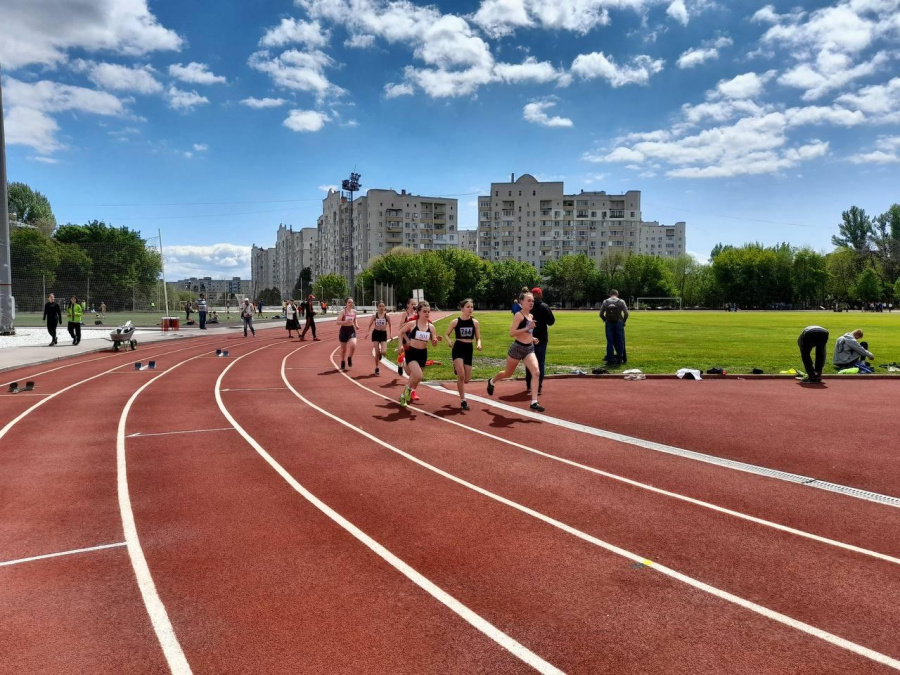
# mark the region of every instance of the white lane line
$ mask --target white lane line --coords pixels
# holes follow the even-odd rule
[[[243,391],[286,391],[286,387],[265,387],[261,388],[229,388],[220,390],[224,392]]]
[[[188,430],[164,432],[149,433],[137,432],[127,435],[126,438],[147,437],[165,436],[169,435],[186,434],[202,433],[220,431],[233,431],[233,427],[227,427],[225,428],[217,428],[193,430]]]
[[[295,390],[286,379],[286,374],[282,371],[282,378],[297,397],[312,408],[383,447],[447,479],[546,523],[576,537],[622,557],[650,568],[690,586],[742,607],[760,615],[892,668],[900,671],[900,661],[891,657],[858,644],[708,584],[588,534],[542,513],[473,484],[415,457],[313,404]]]
[[[110,358],[114,355],[109,355],[96,358],[83,360],[58,366],[47,370],[38,372],[27,376],[18,377],[17,379],[8,381],[0,384],[0,387],[4,387],[16,381],[29,380],[33,380],[40,376],[57,371],[58,370],[96,361]]]
[[[131,366],[131,363],[123,363],[113,368],[82,380],[74,383],[54,393],[47,396],[27,409],[0,429],[0,440],[4,437],[12,427],[32,412],[62,393],[88,382],[108,374],[114,373],[121,368]],[[195,344],[190,346],[162,353],[153,358],[176,353],[204,345]]]
[[[318,509],[404,576],[478,630],[539,672],[550,675],[563,675],[563,672],[496,627],[421,574],[323,502],[303,486],[286,470],[250,435],[239,425],[226,408],[220,394],[221,381],[232,365],[244,356],[236,358],[220,375],[215,386],[216,399],[221,411],[233,426],[267,463],[297,492]],[[287,354],[282,361],[282,378],[293,393],[320,412],[325,412],[306,401],[295,391],[286,378],[284,367],[288,357],[310,345],[304,345]]]
[[[109,544],[54,553],[28,557],[14,560],[0,562],[0,567],[13,565],[40,560],[89,552],[125,546],[125,542]]]
[[[900,558],[818,535],[736,511],[678,493],[660,488],[542,451],[533,447],[525,445],[435,414],[414,406],[413,411],[457,427],[467,431],[554,461],[635,487],[747,521],[821,543],[900,565]],[[359,387],[375,396],[396,403],[396,400],[370,388],[346,374],[341,374]],[[334,364],[334,352],[330,357]],[[467,394],[467,399],[473,398]]]
[[[715,456],[621,434],[574,422],[553,417],[544,413],[539,414],[526,409],[511,406],[494,399],[467,393],[467,400],[474,400],[491,407],[500,409],[567,429],[659,452],[706,463],[722,468],[726,468],[784,481],[805,487],[814,488],[881,504],[900,508],[900,497],[886,495],[779,470]],[[447,395],[458,397],[458,393],[437,384],[423,382],[423,385]],[[385,367],[397,372],[397,365],[383,358]]]

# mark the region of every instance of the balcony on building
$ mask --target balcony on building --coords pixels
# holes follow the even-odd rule
[[[385,209],[385,219],[388,221],[403,221],[403,211],[400,209]]]

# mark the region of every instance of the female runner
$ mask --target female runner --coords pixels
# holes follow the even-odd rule
[[[474,307],[472,299],[465,299],[460,304],[461,316],[451,321],[446,334],[451,350],[454,369],[457,375],[457,386],[461,401],[461,408],[469,411],[469,406],[466,400],[465,386],[471,379],[473,350],[475,346],[480,352],[482,348],[480,336],[480,328],[478,320],[472,318]],[[451,340],[450,334],[455,332],[455,340]]]
[[[399,325],[402,326],[411,321],[415,321],[417,317],[416,310],[416,299],[410,298]],[[397,361],[398,371],[398,375],[402,377],[404,373],[403,366],[405,358],[402,342],[398,338],[398,347],[397,351],[398,355]],[[418,397],[413,390],[413,401],[418,400]]]
[[[385,303],[382,301],[377,304],[376,312],[373,316],[369,326],[372,336],[372,341],[374,345],[375,365],[375,375],[381,374],[379,366],[381,358],[386,354],[386,346],[389,339],[391,339],[391,322],[385,308]]]
[[[341,371],[345,371],[345,365],[352,368],[352,357],[355,350],[357,341],[356,332],[359,328],[357,321],[357,313],[355,309],[353,298],[347,298],[345,306],[342,310],[338,317],[337,322],[339,326],[339,341],[341,345],[341,363],[340,367]]]
[[[412,394],[415,388],[423,380],[423,372],[427,359],[427,350],[429,340],[435,347],[441,339],[434,326],[430,321],[430,306],[428,302],[422,301],[416,306],[417,319],[406,323],[399,331],[400,346],[405,349],[407,368],[409,372],[409,381],[399,399],[400,406],[406,407],[412,399]]]
[[[535,324],[531,313],[534,303],[534,296],[529,292],[524,292],[518,297],[522,308],[514,316],[509,333],[514,340],[508,351],[506,369],[487,381],[487,395],[493,395],[495,382],[501,380],[506,379],[513,375],[520,361],[524,362],[526,368],[531,372],[532,377],[536,382],[539,375],[539,368],[536,356],[534,352],[534,343],[538,340],[532,336]],[[537,389],[532,389],[532,401],[530,409],[543,413],[544,409],[537,401]]]

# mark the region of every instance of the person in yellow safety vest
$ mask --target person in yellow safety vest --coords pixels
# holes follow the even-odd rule
[[[83,310],[82,306],[78,302],[77,297],[73,295],[71,298],[67,309],[68,331],[73,340],[73,346],[79,344],[81,340],[81,329]]]

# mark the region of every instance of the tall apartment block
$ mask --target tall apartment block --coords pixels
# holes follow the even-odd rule
[[[261,291],[276,285],[276,271],[275,248],[266,248],[258,247],[253,243],[251,250],[251,300],[254,300]]]
[[[351,222],[349,198],[331,189],[323,201],[323,214],[318,220],[318,233],[317,274],[340,274],[349,277],[350,263],[349,248],[351,227],[353,232],[354,267],[357,274],[366,268],[372,259],[397,247],[407,247],[417,251],[457,247],[458,199],[412,195],[403,190],[398,194],[395,190],[373,189],[353,201]]]
[[[565,195],[562,182],[540,182],[526,173],[517,180],[512,175],[509,183],[491,183],[491,195],[478,197],[478,253],[481,258],[496,262],[508,259],[530,262],[539,269],[548,261],[567,255],[583,253],[598,263],[613,252],[653,254],[668,257],[685,253],[685,222],[679,222],[672,226],[642,220],[640,191],[629,191],[621,195],[612,195],[602,191]]]
[[[295,232],[292,227],[281,224],[277,233],[275,251],[275,284],[281,292],[283,299],[289,299],[301,272],[306,267],[310,267],[314,272],[314,267],[318,237],[318,229],[311,227],[303,228]]]
[[[468,229],[470,230],[458,230],[459,248],[477,254],[477,240],[478,234],[477,230]]]

